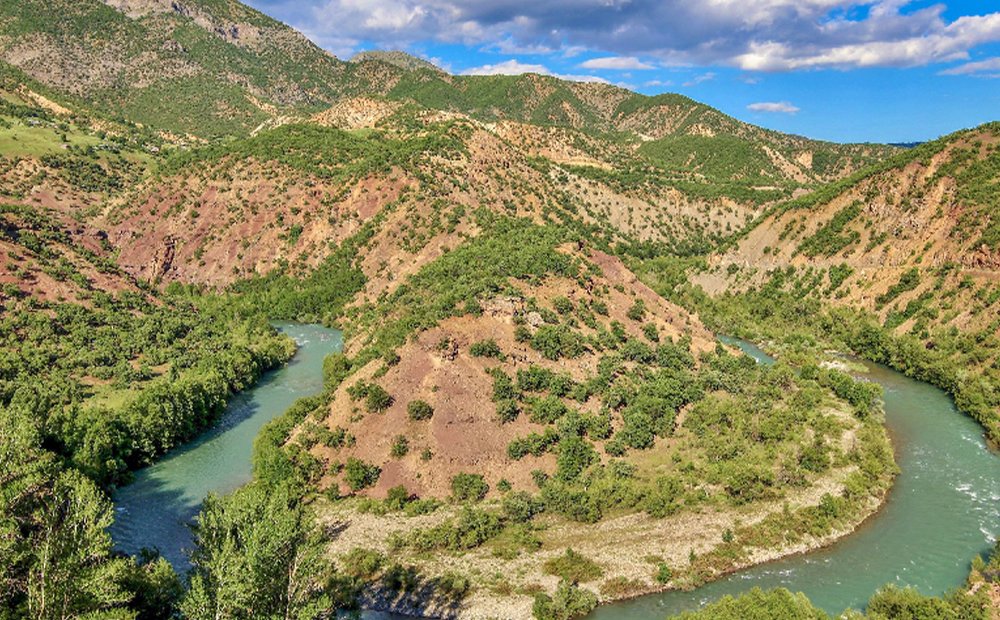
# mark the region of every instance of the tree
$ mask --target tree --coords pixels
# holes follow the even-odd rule
[[[62,619],[97,612],[104,612],[123,607],[133,598],[124,586],[131,564],[130,560],[110,557],[111,539],[106,530],[114,520],[110,503],[91,481],[75,470],[68,470],[59,474],[37,513],[38,527],[31,537],[33,555],[28,576],[28,613],[33,619]]]
[[[190,586],[180,605],[182,615],[191,620],[270,618],[286,618],[300,620],[330,617],[338,604],[329,593],[337,590],[337,580],[331,564],[325,557],[324,541],[295,496],[282,486],[276,488],[257,483],[252,483],[227,497],[209,496],[197,520]]]
[[[94,617],[132,617],[124,608],[132,597],[123,583],[132,564],[130,560],[110,558],[111,540],[106,531],[112,520],[111,503],[90,480],[75,470],[62,470],[51,453],[42,449],[37,429],[27,416],[16,409],[0,409],[0,609],[38,619],[77,617],[87,615]]]

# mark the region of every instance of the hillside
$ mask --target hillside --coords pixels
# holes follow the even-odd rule
[[[900,332],[926,333],[928,327],[952,326],[995,334],[1000,327],[991,308],[1000,298],[1000,210],[1000,126],[988,125],[928,143],[806,197],[781,206],[709,262],[712,269],[698,280],[710,292],[764,282],[777,270],[793,267],[818,274],[815,293],[833,302],[869,309]]]
[[[844,308],[859,312],[897,339],[882,337],[846,326],[862,322],[840,319],[842,330],[829,323],[823,331],[839,335],[865,354],[932,381],[955,394],[960,406],[986,426],[992,439],[1000,439],[1000,401],[993,386],[1000,385],[997,369],[1000,347],[1000,126],[990,124],[929,142],[797,201],[777,206],[753,228],[712,257],[692,280],[711,295],[750,293],[749,306],[764,312],[775,310],[784,318],[786,310],[806,317],[820,307]],[[776,316],[771,327],[782,329]],[[801,314],[805,305],[815,309]]]
[[[28,0],[4,3],[0,15],[0,59],[19,67],[45,85],[97,107],[102,112],[154,127],[159,131],[208,137],[245,132],[287,110],[314,110],[338,98],[346,88],[344,64],[315,46],[297,32],[236,1],[211,2],[204,0],[60,0],[56,2]]]
[[[361,598],[373,608],[478,618],[501,608],[514,618],[528,615],[534,588],[554,589],[560,581],[548,566],[571,549],[599,567],[590,580],[604,601],[709,580],[736,567],[822,543],[843,534],[877,505],[893,469],[871,397],[838,391],[835,371],[799,382],[787,368],[769,370],[718,346],[696,318],[639,283],[618,258],[587,246],[591,242],[557,226],[481,213],[473,239],[425,264],[383,295],[385,274],[368,281],[360,295],[369,302],[346,309],[346,354],[328,361],[329,392],[296,410],[282,452],[306,485],[324,493],[319,517],[339,532],[333,548],[347,573],[354,575],[361,557],[376,565],[370,573],[357,573]],[[399,570],[433,590],[395,583]],[[268,458],[266,477],[286,470]],[[609,527],[619,532],[612,546],[606,536]],[[780,421],[798,419],[795,430]]]

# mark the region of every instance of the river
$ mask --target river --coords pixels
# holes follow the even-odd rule
[[[110,530],[117,549],[134,554],[144,547],[155,548],[181,573],[189,567],[188,556],[192,539],[189,526],[208,493],[228,493],[251,479],[251,459],[254,439],[264,424],[285,412],[297,399],[319,393],[323,386],[323,359],[330,353],[340,351],[342,347],[341,332],[319,326],[276,322],[276,327],[296,341],[298,348],[293,358],[282,368],[266,373],[253,388],[235,396],[228,405],[218,424],[195,440],[172,451],[154,464],[137,472],[134,481],[114,494],[116,517]]]
[[[835,615],[848,607],[860,608],[882,584],[913,585],[925,594],[939,594],[963,584],[972,556],[987,553],[1000,528],[1000,460],[987,449],[980,426],[957,412],[950,398],[942,391],[884,367],[868,363],[866,377],[884,386],[886,418],[901,471],[882,509],[853,534],[825,549],[744,570],[690,592],[668,592],[601,607],[591,615],[591,619],[660,620],[672,613],[695,608],[727,594],[737,594],[753,587],[782,587],[806,593],[818,606]],[[177,449],[151,467],[137,472],[135,481],[115,494],[116,522],[111,531],[117,547],[133,554],[143,547],[156,547],[177,568],[184,571],[191,542],[188,526],[208,492],[225,493],[250,480],[252,441],[265,422],[283,413],[298,398],[318,393],[322,387],[322,359],[342,346],[339,332],[309,325],[281,324],[280,329],[298,341],[299,349],[287,367],[268,373],[257,386],[233,399],[218,426],[194,442]],[[762,363],[771,359],[748,343],[734,342]],[[389,618],[387,614],[367,613],[366,619]]]
[[[782,587],[807,594],[815,605],[834,615],[850,607],[861,609],[878,588],[888,583],[913,586],[926,595],[940,595],[964,583],[973,555],[988,553],[1000,529],[1000,459],[988,450],[981,428],[972,419],[959,413],[947,393],[878,364],[864,363],[868,370],[863,376],[883,385],[886,419],[900,471],[882,509],[854,533],[825,549],[749,568],[689,592],[668,592],[601,607],[590,616],[593,620],[622,620],[657,619],[698,607],[728,594],[735,595],[755,587],[768,588]],[[762,363],[773,361],[758,348],[745,342],[728,340]]]

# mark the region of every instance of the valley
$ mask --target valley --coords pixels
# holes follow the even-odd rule
[[[401,52],[367,52],[342,61],[291,28],[235,0],[27,0],[0,7],[0,618],[327,618],[344,609],[449,618],[734,617],[820,618],[846,610],[850,618],[997,618],[997,456],[987,447],[1000,441],[1000,139],[995,122],[912,147],[817,141],[748,124],[680,94],[642,95],[620,86],[540,75],[456,75]]]

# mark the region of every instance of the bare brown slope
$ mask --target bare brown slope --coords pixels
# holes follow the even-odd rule
[[[574,173],[562,164],[590,163],[611,168],[619,155],[612,145],[594,140],[586,152],[573,146],[579,135],[520,124],[488,125],[462,116],[429,111],[418,113],[418,129],[400,129],[388,119],[397,108],[389,102],[365,99],[346,102],[317,117],[316,124],[333,127],[326,134],[314,124],[315,138],[305,147],[327,155],[337,152],[338,127],[365,132],[377,125],[378,134],[358,133],[357,144],[376,143],[386,137],[403,141],[417,139],[425,131],[449,134],[461,143],[460,151],[429,150],[388,169],[375,162],[369,167],[355,165],[347,176],[331,175],[282,161],[281,146],[265,147],[276,134],[266,131],[248,141],[255,154],[247,159],[237,154],[198,160],[164,176],[153,177],[132,192],[111,203],[101,224],[107,226],[123,267],[143,280],[196,282],[220,286],[285,265],[311,268],[373,216],[381,217],[376,237],[364,259],[364,270],[370,276],[389,268],[399,278],[456,243],[470,230],[472,214],[481,207],[509,215],[532,216],[540,222],[544,215],[564,211],[571,217],[602,228],[613,237],[666,242],[734,230],[761,207],[728,199],[691,197],[669,188],[628,190]],[[289,126],[274,131],[295,131]]]
[[[601,300],[609,309],[605,320],[622,322],[630,336],[641,338],[643,324],[654,324],[664,340],[691,339],[691,351],[696,354],[715,348],[714,337],[691,314],[664,300],[638,280],[617,258],[595,250],[586,257],[600,269],[583,285],[575,279],[551,278],[536,286],[518,285],[522,295],[497,297],[485,303],[482,315],[451,318],[421,333],[398,350],[399,362],[385,370],[382,359],[374,360],[356,372],[335,392],[325,424],[331,429],[342,428],[355,437],[355,446],[332,451],[318,446],[315,454],[327,462],[355,457],[382,467],[378,485],[365,493],[383,498],[388,489],[401,484],[420,497],[448,497],[452,477],[459,473],[480,473],[493,488],[503,478],[519,489],[533,490],[532,471],[538,469],[553,472],[556,459],[551,455],[514,460],[508,456],[507,447],[513,439],[544,430],[546,425],[531,423],[524,414],[515,421],[501,425],[491,398],[494,380],[488,371],[499,368],[511,375],[534,364],[583,382],[595,373],[600,354],[592,350],[577,358],[549,361],[535,349],[515,338],[515,316],[524,317],[531,330],[543,324],[542,316],[529,308],[528,300],[542,307],[551,307],[555,298],[564,297],[579,305]],[[368,414],[348,391],[358,381],[381,385],[395,400],[384,413]],[[503,360],[472,356],[469,352],[470,345],[483,340],[494,340],[504,354]],[[430,421],[408,420],[407,408],[411,400],[424,400],[435,409]],[[403,433],[410,440],[410,452],[403,458],[393,458],[390,453],[393,439]],[[642,324],[626,316],[629,309],[640,298],[649,312]],[[356,353],[364,334],[358,334],[345,350]],[[592,400],[581,411],[588,414],[597,413],[600,405]],[[327,476],[321,486],[338,485],[338,479]],[[588,335],[596,333],[583,325],[580,332]],[[567,245],[563,252],[582,257]],[[429,450],[430,460],[423,459],[424,450]]]

